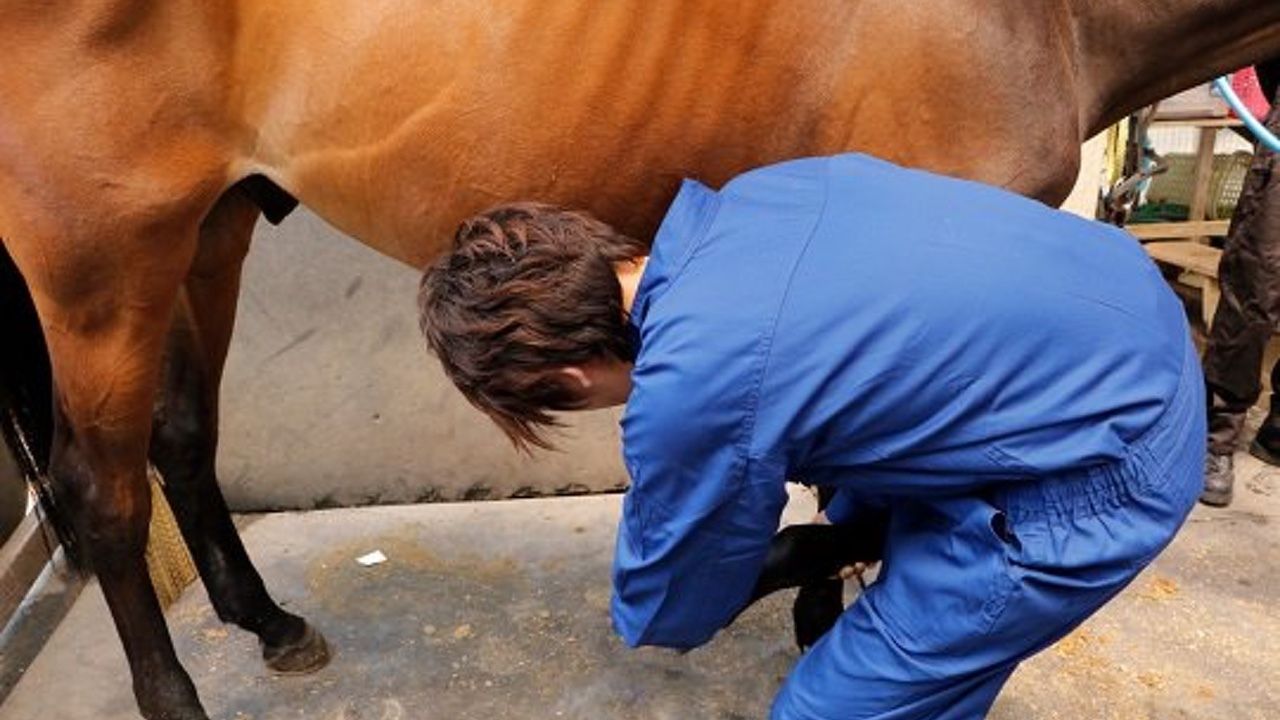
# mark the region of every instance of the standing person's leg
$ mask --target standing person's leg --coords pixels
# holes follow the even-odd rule
[[[1204,358],[1209,431],[1203,503],[1222,507],[1231,501],[1233,481],[1232,455],[1238,442],[1246,413],[1261,393],[1260,375],[1265,348],[1280,319],[1280,178],[1275,178],[1276,154],[1259,145],[1250,168],[1228,234],[1218,276],[1223,296],[1215,315]],[[1280,408],[1273,402],[1273,412],[1265,425],[1272,428],[1258,438],[1264,449],[1274,455],[1280,455]],[[1274,132],[1280,132],[1280,96],[1265,121]]]
[[[988,499],[976,497],[898,503],[893,509],[881,576],[797,665],[774,703],[771,720],[970,720],[984,716],[1018,662],[1064,636],[1126,586],[1174,536],[1200,493],[1205,429],[1200,376],[1191,351],[1182,389],[1158,425],[1133,444],[1126,460],[1072,474],[1011,484]]]
[[[1250,445],[1250,454],[1273,466],[1280,466],[1280,357],[1273,363],[1270,375],[1272,389],[1268,413]]]

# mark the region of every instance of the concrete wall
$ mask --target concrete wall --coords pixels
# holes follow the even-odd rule
[[[220,470],[223,487],[233,507],[241,510],[489,498],[618,489],[625,481],[617,446],[617,413],[607,412],[571,416],[573,426],[559,453],[540,453],[532,459],[518,455],[488,420],[465,403],[440,372],[438,361],[427,354],[417,328],[414,303],[419,273],[338,234],[304,209],[276,229],[262,222],[247,262],[235,335],[223,388]]]

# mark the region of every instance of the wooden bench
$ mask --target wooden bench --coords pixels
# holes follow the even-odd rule
[[[1135,223],[1127,225],[1126,229],[1133,235],[1141,240],[1167,239],[1178,238],[1192,238],[1210,236],[1226,236],[1229,225],[1229,220],[1201,220],[1199,221],[1165,222],[1155,223]],[[1187,244],[1185,243],[1154,243],[1158,244]]]
[[[1182,271],[1178,281],[1197,288],[1202,292],[1202,306],[1203,318],[1206,328],[1210,327],[1221,296],[1218,281],[1218,267],[1222,251],[1209,245],[1192,241],[1162,241],[1146,243],[1144,247],[1149,255],[1156,261],[1177,267]]]

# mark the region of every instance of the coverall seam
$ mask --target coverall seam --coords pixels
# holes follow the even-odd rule
[[[761,359],[757,377],[752,384],[752,389],[748,396],[748,411],[744,436],[746,458],[762,459],[768,455],[767,451],[757,453],[755,447],[755,431],[760,397],[771,366],[773,344],[779,323],[790,296],[796,274],[826,216],[830,197],[830,186],[831,162],[828,158],[823,162],[822,185],[822,199],[808,232],[788,271],[781,295],[773,309],[773,316],[768,320],[766,333],[761,340]]]
[[[707,190],[710,194],[707,202],[713,206],[699,214],[698,221],[691,236],[690,241],[675,264],[668,280],[668,285],[674,285],[683,273],[696,252],[704,245],[711,226],[714,224],[723,206],[722,197],[719,192]]]
[[[699,216],[697,222],[689,236],[689,241],[683,251],[675,262],[667,279],[668,288],[674,287],[699,249],[705,245],[708,236],[724,205],[724,197],[720,191],[713,191],[707,188],[709,195],[707,200],[708,206]],[[733,442],[735,453],[735,464],[743,468],[735,473],[736,479],[729,482],[730,487],[739,488],[744,484],[745,467],[753,458],[750,450],[756,410],[758,406],[758,382],[755,391],[747,394],[747,406],[744,410],[744,425],[743,436]],[[767,362],[767,355],[761,363]]]

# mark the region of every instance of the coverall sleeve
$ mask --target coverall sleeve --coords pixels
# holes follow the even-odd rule
[[[783,470],[769,462],[750,459],[725,436],[707,430],[716,423],[690,423],[687,416],[667,422],[647,416],[628,429],[624,454],[633,482],[625,497],[616,548],[611,609],[615,628],[629,646],[654,645],[684,649],[704,644],[743,607],[760,573],[772,537],[777,530],[786,498]]]

